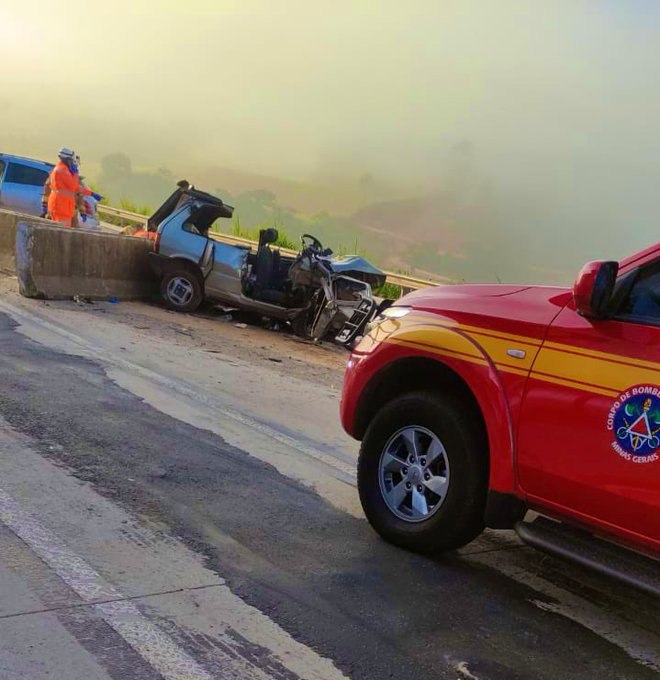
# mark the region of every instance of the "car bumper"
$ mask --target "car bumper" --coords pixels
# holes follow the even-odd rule
[[[340,417],[342,426],[349,435],[354,437],[354,423],[357,406],[363,383],[360,376],[361,372],[360,367],[366,357],[353,353],[348,362],[345,372],[341,399],[340,404]]]

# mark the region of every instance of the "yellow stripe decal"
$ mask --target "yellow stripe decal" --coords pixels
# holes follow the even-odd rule
[[[499,371],[510,373],[521,376],[526,377],[529,375],[529,370],[523,369],[506,364],[495,363],[495,364]]]
[[[660,372],[656,363],[654,370],[635,365],[625,364],[591,355],[570,353],[560,350],[544,347],[533,367],[532,376],[541,379],[550,376],[560,379],[590,385],[619,393],[625,391],[629,386],[637,384],[658,384],[660,380]]]
[[[473,339],[483,347],[485,351],[497,365],[513,367],[524,370],[528,372],[538,352],[538,347],[521,347],[522,343],[490,337],[491,336],[484,336]],[[526,355],[520,359],[514,359],[506,353],[511,349],[523,349]]]
[[[619,391],[611,390],[605,387],[578,383],[574,381],[551,376],[537,374],[532,371],[531,378],[545,382],[559,385],[573,389],[576,389],[615,398],[621,393]]]
[[[611,354],[594,350],[590,350],[582,347],[562,344],[551,342],[546,342],[543,349],[554,349],[561,352],[569,353],[592,358],[597,358],[615,362],[629,366],[636,367],[645,368],[657,371],[659,370],[659,366],[658,362],[647,361],[627,356]]]
[[[417,315],[409,320],[418,322],[400,327],[400,335],[396,332],[385,339],[386,343],[406,346],[434,354],[442,355],[482,365],[489,365],[480,349],[467,339],[468,337],[479,345],[500,371],[524,377],[529,376],[538,380],[614,398],[633,384],[660,384],[660,364],[653,362],[552,342],[544,343],[542,352],[538,352],[542,344],[541,340],[463,324],[430,322],[427,316]],[[525,358],[513,360],[507,353],[507,349],[523,349],[526,353]]]
[[[481,337],[488,337],[498,339],[504,341],[535,347],[540,347],[542,340],[526,336],[521,336],[502,332],[485,328],[471,326],[467,325],[459,324],[457,328],[470,335],[477,335]]]
[[[488,361],[483,356],[475,354],[474,355],[463,352],[459,350],[453,350],[444,346],[435,345],[430,343],[416,342],[402,338],[388,338],[385,343],[409,347],[431,353],[446,356],[481,365],[488,365]]]

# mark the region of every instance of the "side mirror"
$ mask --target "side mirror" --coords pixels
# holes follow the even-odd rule
[[[593,261],[584,265],[577,277],[573,287],[573,296],[577,312],[583,316],[590,318],[602,318],[606,315],[608,304],[612,296],[618,272],[618,263],[611,261]]]

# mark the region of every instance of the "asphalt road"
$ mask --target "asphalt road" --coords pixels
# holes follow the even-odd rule
[[[83,678],[222,677],[398,679],[423,678],[653,678],[660,667],[659,604],[628,589],[537,553],[508,537],[488,536],[459,554],[435,560],[406,553],[381,542],[361,517],[355,501],[350,444],[336,434],[336,390],[310,383],[287,422],[276,416],[284,405],[270,403],[285,375],[214,356],[215,374],[205,371],[196,395],[194,369],[204,360],[191,347],[138,349],[122,334],[122,355],[101,342],[111,326],[99,329],[93,341],[72,323],[54,329],[57,313],[5,307],[0,325],[0,678]],[[249,398],[240,391],[241,374],[258,378]],[[159,374],[157,352],[169,352],[171,367]]]

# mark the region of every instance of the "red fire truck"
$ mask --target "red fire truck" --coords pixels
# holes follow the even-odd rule
[[[359,495],[368,520],[384,538],[402,547],[430,554],[450,550],[470,542],[485,528],[515,528],[526,542],[617,575],[652,592],[660,592],[658,572],[660,553],[660,243],[621,262],[595,261],[582,268],[572,289],[539,286],[461,285],[424,289],[405,296],[373,322],[367,334],[354,349],[346,371],[341,408],[342,424],[348,433],[362,442],[358,470]]]

